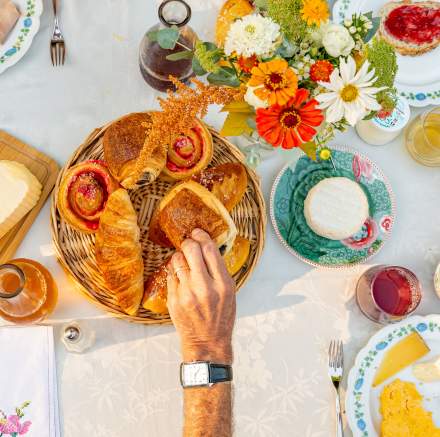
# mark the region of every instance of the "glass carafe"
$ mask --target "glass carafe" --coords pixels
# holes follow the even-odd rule
[[[197,37],[195,33],[188,24],[191,17],[191,8],[184,0],[164,0],[160,6],[158,12],[160,23],[149,29],[142,40],[140,45],[139,58],[140,71],[145,81],[154,88],[160,91],[164,91],[175,88],[169,78],[170,75],[177,77],[181,82],[187,82],[194,74],[192,68],[192,59],[183,59],[176,61],[168,60],[166,57],[171,54],[183,51],[186,49],[193,50]],[[179,30],[179,38],[174,49],[165,49],[161,47],[157,41],[150,40],[148,33],[172,26],[177,26]]]
[[[17,324],[23,324],[36,323],[47,317],[54,310],[57,300],[58,294],[56,284],[48,270],[38,262],[26,259],[16,259],[6,264],[0,265],[0,317]]]

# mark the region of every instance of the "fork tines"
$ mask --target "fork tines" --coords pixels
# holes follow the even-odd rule
[[[331,367],[336,370],[338,368],[342,368],[343,366],[343,345],[342,341],[338,340],[332,340],[329,347],[329,367]]]
[[[50,47],[51,58],[52,64],[53,66],[64,65],[65,55],[65,44],[63,40],[51,40]]]

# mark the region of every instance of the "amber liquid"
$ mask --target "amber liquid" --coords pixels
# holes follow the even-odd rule
[[[421,117],[416,118],[408,127],[406,133],[406,145],[409,152],[414,159],[420,163],[427,166],[440,166],[440,112],[434,112],[427,115],[425,119]]]
[[[39,322],[46,318],[54,309],[56,305],[58,296],[58,292],[56,284],[48,270],[38,262],[26,259],[17,259],[9,262],[9,264],[13,264],[20,268],[23,272],[25,277],[25,281],[23,289],[17,296],[6,299],[0,297],[0,317],[13,323],[18,324],[26,324]],[[0,288],[5,294],[14,293],[20,283],[20,279],[14,272],[8,272],[0,275]]]

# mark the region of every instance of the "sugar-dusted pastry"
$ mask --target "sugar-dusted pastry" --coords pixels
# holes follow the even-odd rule
[[[191,129],[188,134],[177,137],[173,144],[169,145],[167,160],[161,176],[164,180],[177,181],[186,179],[206,168],[212,160],[213,152],[213,143],[212,136],[204,123],[196,119],[194,125]]]
[[[101,161],[85,161],[70,168],[66,173],[61,181],[58,194],[58,209],[63,219],[70,225],[79,231],[90,233],[94,233],[98,229],[100,217],[104,210],[108,198],[119,186],[118,182],[113,178],[105,164]]]
[[[103,140],[104,157],[110,171],[117,180],[125,187],[131,186],[133,177],[135,172],[136,162],[143,147],[151,124],[151,116],[147,113],[132,113],[121,118],[112,123],[104,133]],[[151,150],[151,153],[146,161],[140,178],[134,184],[150,183],[155,180],[162,170],[166,161],[166,149],[162,147],[156,147]]]
[[[200,228],[206,231],[217,244],[220,247],[224,246],[227,253],[232,247],[237,233],[236,227],[229,213],[222,203],[208,190],[196,182],[190,180],[177,185],[163,198],[159,206],[159,222],[162,229],[173,246],[180,249],[182,242],[190,236],[192,231],[196,228]]]
[[[248,181],[247,172],[245,166],[240,163],[225,163],[214,167],[208,168],[199,173],[194,175],[192,179],[201,184],[210,191],[221,201],[228,211],[231,211],[240,201],[243,197],[247,187]]]
[[[365,193],[358,183],[346,177],[332,177],[324,179],[315,185],[309,192],[304,203],[304,215],[308,225],[315,233],[323,237],[333,240],[342,240],[348,238],[361,230],[362,227],[369,215],[369,205],[367,197]]]
[[[144,295],[142,303],[143,308],[157,314],[168,314],[167,301],[167,280],[169,260],[166,260],[153,274],[149,276],[145,284]]]
[[[2,237],[18,223],[37,203],[41,196],[42,186],[38,179],[22,164],[14,161],[0,160],[0,238]]]
[[[121,188],[111,194],[106,204],[105,209],[101,217],[100,224],[96,237],[95,247],[96,261],[102,273],[107,286],[113,293],[117,302],[123,311],[130,315],[136,315],[143,295],[144,287],[143,274],[144,266],[140,241],[140,231],[137,221],[137,215],[134,209],[127,191]]]
[[[402,55],[413,56],[421,55],[438,47],[440,43],[440,2],[436,1],[424,1],[418,2],[407,0],[402,1],[391,1],[385,4],[380,11],[381,17],[381,22],[379,30],[379,35],[392,46]]]
[[[7,37],[16,24],[20,15],[18,10],[14,3],[10,0],[0,0],[0,44],[4,43]]]

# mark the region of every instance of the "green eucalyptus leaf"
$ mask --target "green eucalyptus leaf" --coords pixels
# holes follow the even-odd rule
[[[202,67],[200,64],[199,60],[195,57],[193,57],[192,62],[192,68],[194,72],[197,76],[202,76],[206,74],[207,73]]]
[[[193,52],[188,50],[184,50],[184,51],[177,52],[166,56],[166,59],[172,61],[177,61],[185,59],[191,59],[193,56]]]
[[[157,40],[158,32],[160,31],[149,31],[147,34],[148,39],[153,42],[156,42]]]
[[[362,14],[366,17],[371,21],[373,18],[373,11],[369,11],[369,12]]]
[[[373,38],[377,31],[380,25],[380,21],[381,21],[380,17],[375,17],[371,19],[372,25],[372,27],[364,38],[364,42],[366,43],[370,41]]]
[[[157,41],[161,48],[170,50],[174,48],[179,38],[179,31],[177,27],[178,26],[172,26],[172,27],[159,30],[157,36]]]
[[[238,79],[236,71],[232,68],[228,67],[221,67],[218,72],[214,73],[210,73],[207,78],[208,82],[212,84],[224,86],[237,87],[240,85],[240,80]]]

